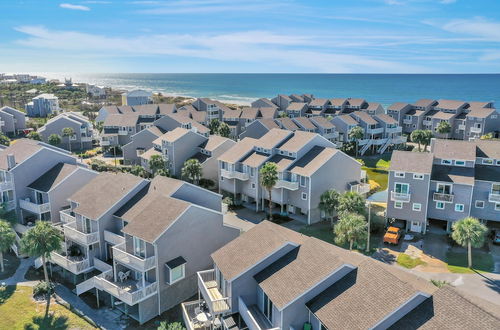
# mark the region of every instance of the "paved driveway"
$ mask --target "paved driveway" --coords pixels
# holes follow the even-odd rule
[[[225,223],[231,226],[236,227],[245,232],[252,228],[254,225],[259,223],[265,219],[265,215],[262,211],[257,213],[254,211],[246,208],[242,208],[232,211],[228,211],[224,216],[224,223]]]

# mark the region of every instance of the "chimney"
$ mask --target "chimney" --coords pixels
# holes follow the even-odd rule
[[[8,154],[7,157],[7,162],[8,170],[10,170],[17,165],[16,164],[16,163],[14,154]]]

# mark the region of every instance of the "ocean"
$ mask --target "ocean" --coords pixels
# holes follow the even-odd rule
[[[146,73],[100,73],[96,74],[68,73],[43,73],[50,78],[72,77],[74,82],[83,82],[129,90],[140,88],[169,95],[196,97],[207,97],[230,103],[247,104],[260,97],[272,97],[278,94],[308,93],[320,98],[349,97],[358,97],[387,106],[395,102],[413,102],[421,98],[446,99],[455,99],[467,101],[500,101],[500,74],[190,74]]]

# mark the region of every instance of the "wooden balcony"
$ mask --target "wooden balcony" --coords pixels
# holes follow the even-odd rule
[[[391,191],[391,201],[405,202],[409,202],[411,198],[411,194],[409,193],[400,193],[393,191]]]
[[[434,192],[433,195],[433,201],[439,202],[452,203],[453,203],[454,197],[454,195],[453,194],[449,194],[443,193]]]
[[[99,236],[99,232],[85,233],[77,229],[76,222],[72,222],[63,225],[64,236],[70,239],[83,245],[89,245],[97,243],[100,239]]]
[[[121,243],[112,247],[113,249],[113,257],[115,260],[128,267],[130,267],[140,272],[144,272],[156,267],[156,257],[152,256],[147,258],[143,258],[139,257],[127,252],[125,247],[125,243]]]
[[[211,270],[201,271],[197,273],[198,279],[198,288],[206,302],[209,309],[212,314],[221,314],[226,312],[230,310],[230,298],[223,296],[218,286],[215,274],[215,270]]]
[[[19,202],[19,207],[23,209],[36,214],[42,214],[50,211],[50,203],[37,204],[32,202],[28,199],[20,199]]]

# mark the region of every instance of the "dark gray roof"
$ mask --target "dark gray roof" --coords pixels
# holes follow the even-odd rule
[[[79,167],[76,165],[63,163],[59,163],[53,167],[42,175],[27,187],[29,188],[44,192],[48,192],[66,178]]]
[[[397,151],[397,150],[392,153],[391,161],[390,170],[395,171],[400,171],[407,172],[428,174],[432,172],[433,156],[431,153],[423,152]]]
[[[186,263],[187,261],[181,256],[178,257],[166,262],[167,267],[168,267],[171,269],[175,268],[181,265]]]
[[[496,182],[500,182],[500,167],[498,166],[486,165],[476,165],[475,168],[475,179],[478,180]]]
[[[415,329],[474,329],[491,330],[500,328],[500,319],[482,308],[456,290],[446,286],[437,291],[429,298],[392,325],[389,329],[396,330],[402,329],[406,330]]]
[[[434,165],[432,169],[432,174],[431,179],[437,181],[450,182],[458,184],[462,184],[473,185],[474,181],[475,169],[473,168],[452,166],[446,165]]]

